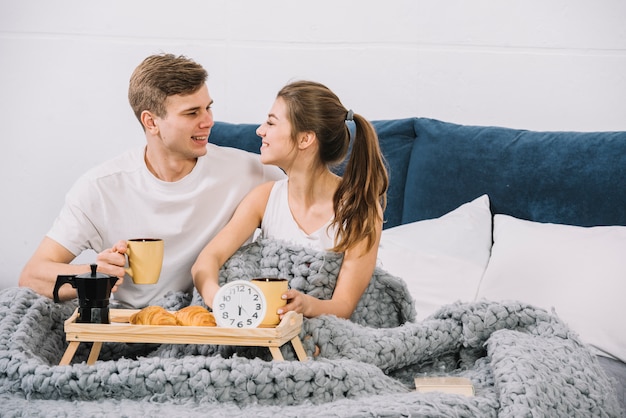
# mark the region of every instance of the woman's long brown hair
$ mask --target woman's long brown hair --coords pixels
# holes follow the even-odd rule
[[[289,84],[281,89],[277,96],[284,100],[288,108],[288,116],[292,125],[292,135],[295,141],[297,133],[311,131],[315,133],[319,142],[319,157],[323,163],[330,167],[343,161],[350,148],[350,156],[346,164],[341,182],[333,197],[334,219],[332,223],[337,229],[333,251],[345,252],[366,238],[368,251],[376,242],[376,223],[382,221],[379,205],[385,210],[388,184],[388,176],[375,129],[370,122],[358,114],[350,112],[355,125],[354,136],[351,148],[350,143],[351,132],[346,121],[348,111],[333,92],[322,84],[309,81],[298,81]]]

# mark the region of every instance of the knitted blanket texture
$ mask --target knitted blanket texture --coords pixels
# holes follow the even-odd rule
[[[329,416],[352,417],[375,416],[474,417],[620,417],[620,408],[610,382],[594,355],[559,318],[541,309],[516,302],[481,302],[448,304],[423,322],[415,322],[415,308],[404,281],[378,268],[350,321],[328,316],[305,319],[300,335],[309,361],[298,362],[289,343],[280,348],[287,361],[272,361],[268,348],[198,345],[105,343],[95,365],[86,365],[90,344],[82,343],[70,366],[57,365],[67,347],[63,324],[77,306],[76,301],[58,304],[23,287],[0,290],[0,416],[128,416]],[[221,270],[220,281],[272,276],[289,278],[291,287],[320,298],[330,298],[341,263],[340,255],[310,250],[273,240],[261,240],[240,249]],[[415,392],[414,376],[437,371],[470,378],[475,387],[475,396]],[[169,309],[179,309],[189,304],[204,304],[200,296],[175,293],[155,302]]]

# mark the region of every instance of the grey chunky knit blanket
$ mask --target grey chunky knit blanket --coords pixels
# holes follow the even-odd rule
[[[58,304],[23,287],[0,290],[0,416],[88,416],[92,417],[177,416],[332,416],[349,417],[380,416],[467,417],[620,417],[620,407],[606,375],[593,354],[563,322],[544,310],[515,302],[499,303],[486,301],[447,305],[423,322],[414,322],[415,309],[403,281],[377,269],[350,322],[329,315],[305,320],[300,335],[310,360],[298,362],[288,343],[281,348],[287,361],[273,361],[266,348],[195,345],[105,343],[96,365],[86,365],[90,344],[81,344],[71,366],[57,366],[67,346],[62,324],[77,306],[75,301]],[[291,286],[321,298],[330,298],[342,260],[337,254],[311,251],[276,241],[262,240],[244,247],[228,261],[221,273],[221,281],[262,276],[289,277]],[[434,371],[471,378],[477,393],[472,397],[434,392],[418,394],[414,389],[413,377]],[[170,294],[157,303],[176,310],[188,304],[204,304],[196,292],[192,295]]]

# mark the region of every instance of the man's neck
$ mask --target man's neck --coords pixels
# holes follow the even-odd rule
[[[144,154],[144,160],[147,168],[155,177],[164,182],[172,182],[179,181],[190,173],[197,163],[197,159],[178,159],[171,155],[159,155],[159,153],[153,153],[146,147]]]

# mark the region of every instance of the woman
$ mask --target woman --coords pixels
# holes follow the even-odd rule
[[[344,108],[337,96],[322,84],[306,81],[290,83],[280,90],[266,121],[256,131],[262,139],[261,163],[276,165],[287,174],[287,179],[263,184],[254,189],[241,203],[229,223],[201,252],[192,269],[194,284],[206,303],[210,305],[219,288],[218,279],[220,268],[260,226],[263,237],[284,240],[318,249],[345,253],[332,299],[320,300],[290,288],[283,296],[289,302],[277,312],[281,316],[290,311],[300,312],[307,318],[329,313],[344,318],[350,318],[374,271],[382,228],[388,178],[375,129],[365,118]],[[351,135],[346,121],[354,121],[356,127],[351,149],[351,155],[341,178],[329,169],[344,160],[349,148]]]

